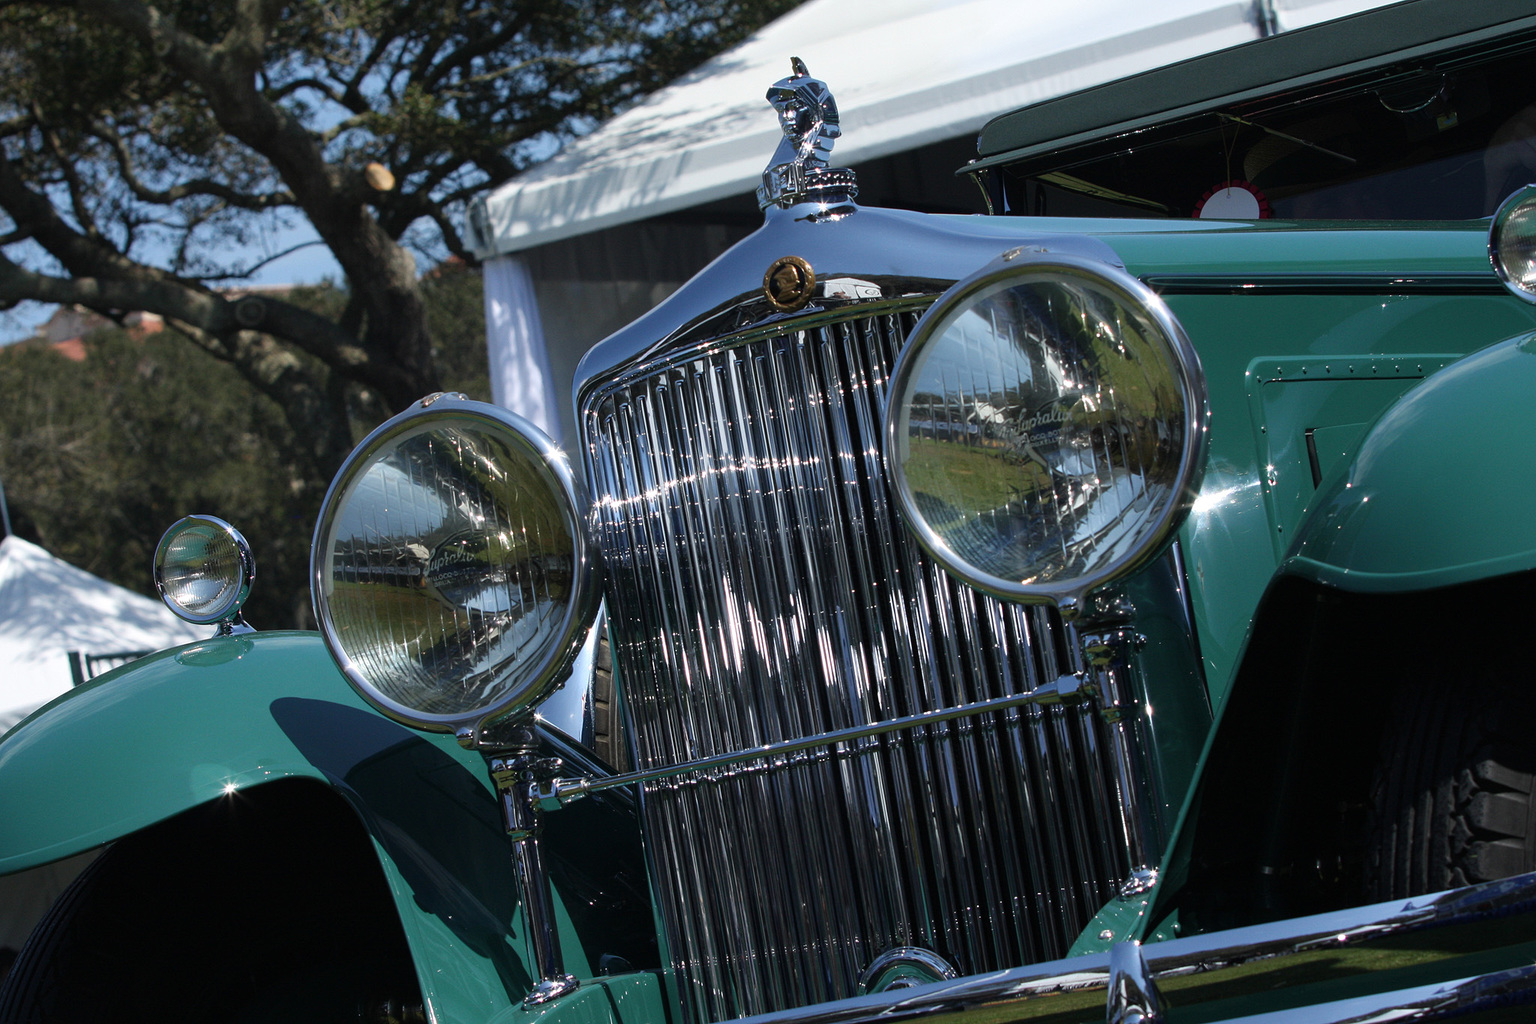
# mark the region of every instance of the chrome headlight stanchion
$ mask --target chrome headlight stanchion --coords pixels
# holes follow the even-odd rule
[[[560,760],[539,757],[532,728],[523,725],[516,730],[525,737],[521,742],[495,754],[485,752],[485,759],[501,805],[504,826],[511,843],[513,859],[537,978],[531,990],[524,996],[523,1006],[530,1007],[546,1003],[579,987],[579,981],[565,970],[561,945],[555,921],[551,883],[543,861],[539,838],[541,823],[537,796],[541,781],[551,779],[561,764]]]
[[[1157,880],[1156,864],[1161,856],[1161,835],[1138,749],[1147,749],[1135,736],[1143,704],[1142,689],[1135,680],[1134,653],[1147,639],[1134,630],[1134,607],[1120,596],[1100,594],[1077,622],[1078,638],[1086,669],[1100,695],[1099,713],[1110,727],[1119,799],[1118,803],[1130,849],[1131,874],[1121,884],[1120,895],[1127,899],[1142,895]]]
[[[523,1000],[525,1008],[546,1003],[577,988],[580,982],[565,970],[561,945],[556,929],[550,882],[538,840],[542,821],[537,798],[539,787],[555,776],[562,764],[559,759],[540,757],[536,747],[536,736],[530,727],[523,725],[507,730],[506,749],[485,756],[500,802],[505,827],[512,844],[514,862],[529,929],[528,939],[538,977],[532,989]]]
[[[312,595],[322,634],[340,669],[359,694],[385,715],[419,729],[454,734],[462,746],[482,752],[501,804],[537,976],[524,1005],[543,1004],[578,987],[564,969],[551,888],[541,855],[535,790],[559,765],[538,755],[532,709],[563,683],[596,615],[598,591],[582,501],[565,454],[538,428],[505,410],[452,395],[433,395],[376,429],[344,463],[323,504],[312,550]]]

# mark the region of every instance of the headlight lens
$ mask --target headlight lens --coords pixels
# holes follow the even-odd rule
[[[334,481],[322,508],[312,551],[312,593],[322,633],[342,670],[364,697],[398,721],[429,730],[458,732],[467,743],[487,721],[533,706],[559,683],[595,611],[595,591],[585,531],[569,463],[546,435],[514,414],[457,396],[434,396],[381,426],[354,451]]]
[[[1489,239],[1489,254],[1494,268],[1500,279],[1512,293],[1529,302],[1536,302],[1536,185],[1528,185],[1509,196],[1501,205],[1492,221]]]
[[[233,624],[239,619],[240,609],[249,594],[254,577],[254,561],[248,544],[238,530],[225,521],[212,516],[194,515],[179,520],[169,528],[158,543],[154,561],[154,582],[163,600],[174,613],[185,620],[199,624]]]
[[[1178,323],[1155,294],[1124,272],[1096,261],[1061,255],[1032,258],[1014,252],[948,290],[920,322],[895,368],[889,397],[885,458],[908,523],[929,554],[970,585],[1007,599],[1055,603],[1071,616],[1086,593],[1145,564],[1176,530],[1196,490],[1204,453],[1205,391],[1198,359]]]

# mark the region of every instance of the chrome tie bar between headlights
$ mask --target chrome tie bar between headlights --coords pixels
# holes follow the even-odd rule
[[[1026,693],[976,702],[717,755],[684,763],[600,778],[552,779],[537,785],[535,798],[541,810],[553,810],[593,793],[668,778],[726,768],[745,763],[776,759],[818,748],[828,747],[927,725],[959,720],[1030,705],[1075,704],[1093,697],[1097,691],[1092,683],[1077,675],[1065,675],[1052,682],[1043,684]]]

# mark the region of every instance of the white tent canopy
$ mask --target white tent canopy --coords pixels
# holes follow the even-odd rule
[[[852,165],[942,140],[975,134],[990,117],[1032,103],[1259,37],[1261,12],[1284,31],[1381,5],[1378,0],[1100,0],[1071,4],[1024,0],[811,0],[745,41],[566,148],[561,154],[478,200],[470,216],[472,244],[482,259],[752,191],[779,139],[779,128],[764,95],[769,85],[790,73],[789,57],[800,56],[814,76],[826,80],[838,101],[843,135],[834,149],[835,164]]]
[[[95,655],[156,650],[211,636],[209,627],[194,626],[175,617],[163,604],[96,577],[57,558],[40,547],[11,535],[0,542],[0,734],[47,701],[70,689],[74,681],[68,654],[72,652]]]

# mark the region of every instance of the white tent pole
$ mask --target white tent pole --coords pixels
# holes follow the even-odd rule
[[[558,443],[561,434],[551,369],[531,276],[524,261],[516,255],[487,259],[483,265],[484,304],[492,394],[494,402],[522,416],[542,428]]]

